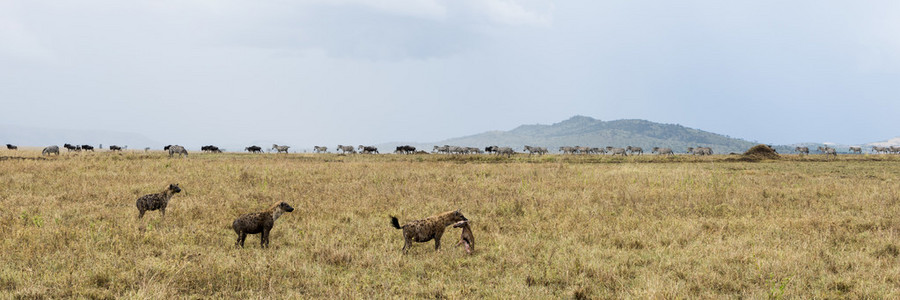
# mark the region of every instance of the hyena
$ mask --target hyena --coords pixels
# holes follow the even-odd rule
[[[142,218],[146,211],[160,210],[162,217],[165,217],[165,211],[169,201],[174,195],[174,194],[182,191],[178,184],[170,184],[163,192],[145,195],[136,200],[136,205],[139,212],[139,218]]]
[[[452,228],[460,228],[462,229],[460,241],[457,244],[457,246],[464,245],[465,249],[468,254],[472,254],[474,250],[474,237],[469,225],[468,221],[461,221],[454,224]]]
[[[427,242],[434,239],[436,251],[440,249],[440,240],[446,227],[460,221],[468,221],[459,210],[455,211],[449,211],[420,220],[412,221],[400,227],[400,225],[397,217],[391,215],[391,224],[397,229],[402,229],[405,243],[402,249],[403,253],[407,253],[413,241],[418,242]]]
[[[261,239],[260,243],[262,248],[267,248],[269,244],[269,234],[276,220],[285,212],[291,212],[295,209],[285,202],[277,202],[265,211],[245,214],[236,219],[232,225],[235,232],[238,236],[235,246],[243,247],[247,235],[261,233]]]

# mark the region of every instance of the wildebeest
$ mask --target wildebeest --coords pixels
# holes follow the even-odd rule
[[[267,248],[269,245],[269,240],[270,232],[274,225],[274,223],[284,212],[291,212],[295,209],[285,202],[279,201],[266,210],[261,212],[244,214],[234,220],[232,226],[234,231],[238,235],[235,246],[243,247],[247,234],[261,234],[260,239],[261,248]]]
[[[51,146],[45,147],[42,151],[42,155],[47,155],[54,154],[58,155],[60,154],[59,149],[59,147],[55,145],[53,145]]]
[[[618,148],[610,146],[606,147],[606,150],[613,155],[613,156],[618,154],[623,156],[627,156],[627,153],[625,148]]]
[[[8,144],[6,144],[7,149],[10,150],[16,150],[18,149],[16,145]]]
[[[373,146],[369,146],[359,145],[358,148],[363,154],[377,154],[379,153],[377,148]]]
[[[327,147],[323,146],[314,146],[314,152],[319,153],[327,153]]]
[[[665,148],[656,147],[652,148],[652,153],[656,153],[659,155],[674,155],[674,153],[672,149],[670,148]]]
[[[414,154],[417,148],[409,145],[404,145],[402,146],[397,146],[395,152],[395,153],[402,154]]]
[[[849,152],[854,153],[861,154],[862,152],[862,148],[858,146],[850,146],[849,148]]]
[[[80,146],[73,145],[66,143],[65,143],[63,147],[67,149],[68,152],[75,151],[77,151],[76,152],[81,150]]]
[[[165,211],[169,201],[174,195],[174,194],[182,191],[178,184],[170,184],[165,190],[159,193],[149,194],[143,196],[137,199],[136,204],[137,208],[139,211],[139,218],[142,218],[146,211],[160,210],[162,217],[165,217]]]
[[[288,153],[288,148],[289,150],[290,146],[282,145],[280,146],[276,144],[273,144],[272,146],[272,150],[276,150],[278,154],[279,153]]]
[[[220,153],[222,152],[217,146],[211,145],[205,145],[207,146],[202,146],[201,149],[202,152],[216,153]]]
[[[820,146],[816,149],[827,156],[828,155],[832,155],[836,157],[837,156],[836,149],[828,146],[823,146],[825,147]]]
[[[260,153],[262,152],[262,148],[258,146],[254,145],[251,146],[247,147],[246,146],[245,150],[251,153]]]
[[[342,154],[352,153],[356,153],[356,152],[353,146],[348,145],[346,146],[342,145],[338,145],[336,149],[342,152]]]
[[[640,147],[631,146],[627,146],[626,149],[626,151],[632,154],[637,153],[640,155],[644,154],[643,153],[643,149]]]
[[[94,151],[94,147],[90,145],[82,145],[80,146],[82,150],[87,151],[92,151],[92,152]]]
[[[485,147],[484,151],[489,154],[497,154],[500,148],[499,146],[488,146],[486,147]]]
[[[460,221],[467,221],[468,219],[458,210],[454,211],[450,211],[428,217],[424,219],[413,221],[401,226],[397,217],[391,216],[391,223],[394,228],[398,229],[402,229],[405,244],[402,249],[403,253],[407,253],[413,242],[427,242],[433,240],[435,241],[435,250],[439,250],[441,238],[445,230],[445,227]]]
[[[795,147],[795,152],[797,152],[802,155],[804,154],[807,155],[809,154],[809,148],[807,147]]]
[[[168,153],[171,158],[174,154],[178,154],[183,157],[183,156],[187,156],[188,154],[187,150],[182,146],[178,145],[172,145],[168,147]]]
[[[110,145],[109,148],[110,151],[121,151],[122,149],[123,148],[116,145]]]

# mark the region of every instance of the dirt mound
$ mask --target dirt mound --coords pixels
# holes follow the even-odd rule
[[[780,155],[772,148],[767,145],[763,144],[759,144],[751,148],[744,153],[743,152],[742,158],[752,160],[762,160],[766,159],[775,160],[781,159]]]

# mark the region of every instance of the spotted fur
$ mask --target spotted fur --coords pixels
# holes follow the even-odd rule
[[[169,201],[175,194],[181,192],[181,189],[178,184],[170,184],[163,192],[145,195],[137,199],[136,204],[137,208],[139,211],[139,218],[142,218],[146,211],[160,210],[162,217],[165,217],[165,211]]]
[[[247,234],[261,234],[261,238],[260,242],[263,249],[269,247],[269,235],[275,221],[285,212],[291,212],[295,209],[285,202],[277,202],[265,211],[246,214],[242,215],[233,222],[232,226],[235,232],[238,235],[235,246],[243,247]]]
[[[402,249],[403,253],[407,253],[413,242],[426,242],[434,240],[436,250],[440,250],[440,241],[446,227],[460,221],[467,221],[466,217],[458,210],[454,211],[449,211],[420,220],[413,221],[401,226],[397,217],[391,216],[391,224],[397,229],[402,229],[405,243]]]

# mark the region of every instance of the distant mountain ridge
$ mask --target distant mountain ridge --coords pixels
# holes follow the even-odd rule
[[[450,145],[483,147],[492,145],[509,146],[519,151],[526,145],[546,147],[554,153],[560,146],[619,147],[634,146],[643,148],[647,154],[654,147],[670,147],[677,153],[684,153],[688,147],[710,147],[717,153],[742,152],[757,144],[753,142],[674,124],[665,124],[636,119],[628,119],[604,121],[585,116],[577,115],[561,122],[549,125],[523,125],[509,131],[490,131],[478,134],[445,140],[433,143],[418,144],[413,146],[428,147],[432,145]],[[392,143],[383,145],[393,147],[398,143]]]

